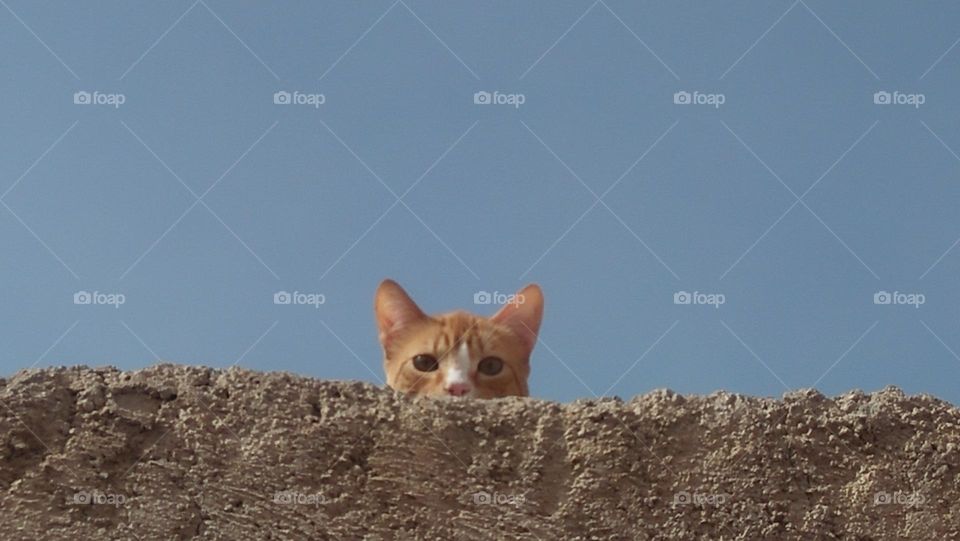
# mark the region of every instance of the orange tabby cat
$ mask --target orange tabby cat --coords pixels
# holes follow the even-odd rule
[[[397,390],[417,395],[492,398],[508,396],[528,396],[529,359],[537,338],[543,311],[543,297],[539,286],[531,284],[525,287],[514,297],[515,302],[506,305],[492,317],[486,318],[463,311],[457,311],[431,316],[425,314],[397,283],[391,280],[384,280],[378,288],[375,297],[375,309],[380,341],[384,351],[384,365],[388,385]]]

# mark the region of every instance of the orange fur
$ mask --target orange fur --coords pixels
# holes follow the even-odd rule
[[[519,292],[517,297],[524,303],[509,304],[489,318],[459,311],[430,316],[423,313],[401,287],[390,279],[380,284],[375,297],[375,311],[384,353],[384,366],[388,385],[394,389],[416,395],[445,396],[461,393],[465,396],[480,398],[492,398],[508,396],[528,396],[529,358],[534,346],[542,315],[543,297],[539,287],[531,284]],[[493,357],[502,360],[502,369],[496,374],[487,374],[479,369],[481,361]],[[413,359],[419,355],[426,355],[436,360],[436,368],[430,371],[418,370]],[[450,382],[455,379],[460,382],[460,391],[454,391]]]

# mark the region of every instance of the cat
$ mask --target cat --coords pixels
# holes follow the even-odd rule
[[[529,360],[537,339],[543,312],[543,294],[538,285],[532,283],[522,289],[496,314],[488,318],[461,311],[455,311],[431,316],[424,313],[402,288],[394,281],[387,279],[380,284],[375,295],[374,309],[379,332],[379,340],[384,352],[384,367],[388,387],[412,395],[483,398],[514,396],[530,396],[527,381],[530,371]]]

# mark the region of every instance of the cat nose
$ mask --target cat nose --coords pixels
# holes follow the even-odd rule
[[[471,391],[471,387],[469,383],[454,383],[449,385],[446,389],[449,395],[454,396],[462,396],[467,394]]]

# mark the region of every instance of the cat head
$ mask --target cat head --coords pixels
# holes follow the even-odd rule
[[[514,302],[507,304],[492,317],[484,317],[461,311],[451,312],[432,316],[425,314],[398,284],[391,280],[384,280],[377,289],[374,306],[381,344],[384,351],[384,366],[388,385],[394,389],[416,395],[491,398],[510,396],[528,396],[529,358],[536,342],[543,311],[543,294],[537,285],[528,285],[513,297]]]

